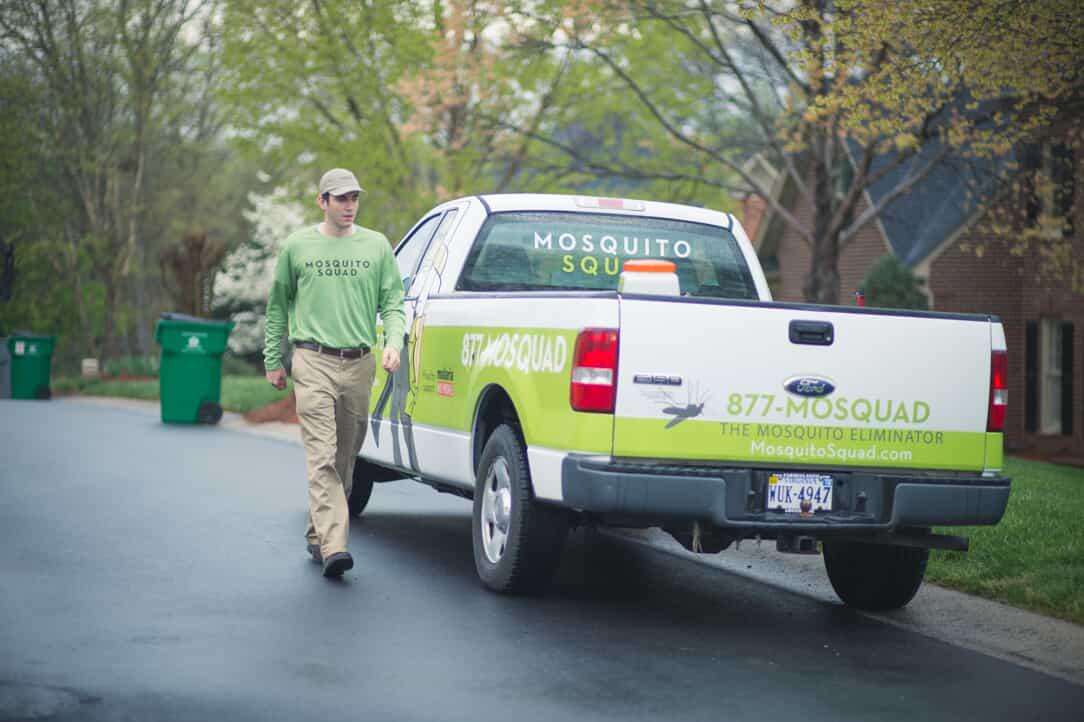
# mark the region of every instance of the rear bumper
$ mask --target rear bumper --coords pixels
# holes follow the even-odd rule
[[[819,534],[892,531],[900,527],[971,525],[994,525],[1002,518],[1007,505],[1011,483],[1008,478],[960,474],[898,474],[845,471],[829,471],[835,480],[833,510],[804,517],[765,510],[767,469],[686,467],[649,464],[615,463],[606,458],[570,455],[562,463],[562,488],[565,506],[606,516],[653,525],[679,520],[709,521],[718,527],[744,529],[752,533],[779,531],[790,533]]]

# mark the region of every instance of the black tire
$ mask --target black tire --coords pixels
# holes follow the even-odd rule
[[[197,421],[203,424],[212,425],[216,424],[221,420],[223,413],[221,406],[217,402],[206,401],[201,403],[197,411]]]
[[[366,507],[371,497],[374,481],[368,473],[364,465],[356,461],[352,475],[352,486],[348,501],[349,513],[351,517],[359,517]]]
[[[879,611],[901,608],[911,601],[922,583],[928,562],[929,550],[921,548],[842,541],[827,541],[823,542],[825,568],[833,588],[845,604],[862,610]]]
[[[537,503],[534,499],[524,445],[515,430],[509,425],[500,425],[486,442],[479,466],[474,497],[472,530],[474,558],[478,576],[486,587],[499,593],[516,594],[538,593],[548,585],[557,568],[569,526],[567,513],[560,509]],[[507,509],[499,505],[507,500]]]

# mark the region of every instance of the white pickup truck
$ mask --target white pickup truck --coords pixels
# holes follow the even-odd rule
[[[830,582],[844,602],[862,609],[905,606],[922,582],[930,548],[967,548],[967,538],[931,533],[932,526],[996,524],[1006,508],[1011,482],[1001,474],[1006,391],[1006,346],[1002,325],[992,316],[774,303],[753,249],[734,216],[701,208],[624,199],[522,194],[466,197],[442,204],[423,217],[395,249],[406,292],[408,337],[399,373],[377,375],[372,392],[369,433],[358,460],[350,496],[352,514],[361,514],[377,481],[409,478],[473,500],[473,545],[477,571],[485,586],[503,593],[541,590],[557,567],[566,533],[577,524],[664,529],[691,550],[715,553],[744,538],[774,539],[780,552],[823,553]]]

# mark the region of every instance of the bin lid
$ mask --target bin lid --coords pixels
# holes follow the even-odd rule
[[[55,345],[56,336],[25,333],[15,333],[6,338],[6,346],[10,355],[15,356],[51,356]]]
[[[8,335],[4,340],[11,339],[35,340],[56,339],[55,335],[41,334],[25,331],[15,331]]]
[[[234,325],[232,321],[211,320],[180,313],[163,313],[155,327],[155,341],[166,351],[197,353],[222,353],[226,345],[226,340]]]
[[[232,322],[228,320],[208,319],[187,314],[175,312],[163,312],[160,316],[160,321],[173,321],[177,322],[213,325],[232,325]]]

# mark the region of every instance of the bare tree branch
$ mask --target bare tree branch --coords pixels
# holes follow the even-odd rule
[[[685,145],[704,154],[733,171],[759,195],[807,242],[813,243],[813,235],[809,229],[775,198],[770,189],[764,186],[747,172],[738,164],[683,133],[664,116],[647,94],[645,90],[632,78],[606,53],[595,47],[583,47],[605,63],[633,92],[658,123],[674,138]]]
[[[794,72],[791,64],[773,41],[755,21],[734,16],[728,13],[722,13],[729,21],[746,25],[760,44],[776,62],[793,84],[802,91],[804,95],[808,97],[811,91],[810,86]]]
[[[880,215],[895,199],[908,192],[942,162],[948,154],[950,148],[946,145],[929,161],[919,170],[898,184],[879,201],[869,207],[861,214],[846,228],[840,231],[839,237],[841,245],[849,241],[864,225]]]
[[[770,146],[803,197],[810,200],[808,187],[794,165],[792,156],[781,147],[769,115],[763,109],[746,75],[736,62],[728,50],[713,21],[714,13],[704,0],[700,0],[699,5],[701,15],[706,23],[718,54],[717,55],[689,29],[676,21],[674,17],[659,12],[655,3],[647,3],[648,13],[653,17],[664,22],[673,30],[685,37],[704,53],[712,62],[728,71],[738,82],[746,98],[748,112],[756,122],[766,143]]]
[[[553,77],[539,102],[539,106],[532,119],[529,127],[523,131],[515,130],[521,135],[522,139],[518,149],[513,155],[498,183],[498,188],[504,188],[518,172],[527,156],[528,145],[530,140],[538,137],[537,132],[547,111],[551,107],[562,79],[570,67],[570,57],[566,55],[555,72]]]
[[[355,123],[360,124],[364,119],[364,115],[352,93],[346,77],[342,70],[346,65],[338,50],[338,43],[330,42],[324,45],[330,57],[333,75],[345,100],[347,108]],[[331,38],[335,35],[344,35],[343,31],[334,32],[329,23],[320,0],[311,0],[312,7],[319,26],[321,36]],[[355,48],[353,53],[357,55]]]
[[[409,166],[409,161],[399,131],[389,113],[389,109],[391,104],[385,90],[387,82],[376,69],[377,81],[375,85],[375,91],[383,123],[389,139],[401,165],[405,168]],[[379,57],[372,34],[366,34],[366,40],[368,45],[369,57]],[[367,6],[366,11],[371,9]]]
[[[579,164],[578,167],[561,166],[569,171],[569,174],[578,172],[602,178],[611,177],[619,177],[631,180],[657,180],[690,182],[736,193],[747,191],[748,188],[713,180],[697,174],[670,172],[647,171],[621,163],[604,163],[593,157],[585,154],[575,147],[559,141],[530,129],[520,127],[503,119],[487,115],[489,121],[558,150]],[[538,168],[548,170],[558,167],[539,163]]]

